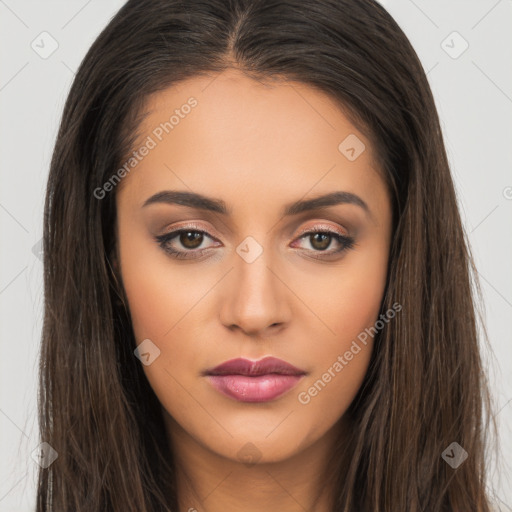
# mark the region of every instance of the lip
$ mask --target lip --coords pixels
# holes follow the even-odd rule
[[[307,373],[280,359],[268,356],[258,361],[252,361],[242,358],[232,359],[204,372],[210,383],[217,391],[235,400],[245,402],[265,402],[273,400],[281,396],[295,386],[302,378]]]
[[[210,375],[235,375],[256,376],[269,374],[292,375],[302,375],[307,372],[299,369],[283,360],[269,356],[256,361],[252,361],[244,358],[238,358],[227,361],[211,369],[206,370],[205,374]]]

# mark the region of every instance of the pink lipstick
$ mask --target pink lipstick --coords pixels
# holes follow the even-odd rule
[[[282,360],[272,357],[266,357],[258,361],[252,361],[241,358],[230,360],[204,372],[212,386],[223,394],[238,401],[249,402],[266,402],[278,398],[296,385],[306,372]]]

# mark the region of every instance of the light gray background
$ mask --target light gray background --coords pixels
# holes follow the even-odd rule
[[[41,239],[44,192],[51,154],[64,102],[76,69],[95,38],[124,2],[120,0],[0,0],[0,130],[1,173],[0,178],[0,327],[1,331],[0,376],[0,512],[29,512],[35,508],[36,464],[30,455],[38,444],[36,407],[37,365],[42,319],[42,265],[38,255],[38,243]],[[497,489],[501,510],[512,510],[512,338],[511,334],[512,300],[512,174],[511,170],[512,150],[512,0],[382,0],[386,7],[410,39],[424,65],[437,103],[465,227],[474,252],[484,294],[487,328],[493,354],[484,349],[484,361],[488,364],[501,436],[501,459],[493,462],[490,485]],[[50,49],[50,36],[39,36],[46,30],[59,46],[46,60],[32,49],[31,44]]]

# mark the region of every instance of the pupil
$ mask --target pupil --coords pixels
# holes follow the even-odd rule
[[[202,239],[202,233],[196,232],[183,232],[180,236],[180,241],[183,245],[185,247],[193,249],[201,245]]]
[[[331,235],[326,234],[322,233],[314,233],[316,234],[312,235],[313,239],[312,245],[318,249],[323,250],[327,249],[329,245],[330,241]],[[319,244],[315,243],[319,240],[320,237],[322,240]]]

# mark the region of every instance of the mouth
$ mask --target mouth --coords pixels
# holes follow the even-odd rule
[[[204,372],[211,385],[222,394],[238,401],[247,402],[265,402],[273,400],[283,395],[297,384],[307,373],[282,360],[272,357],[266,357],[258,361],[252,361],[241,358],[230,360]]]

